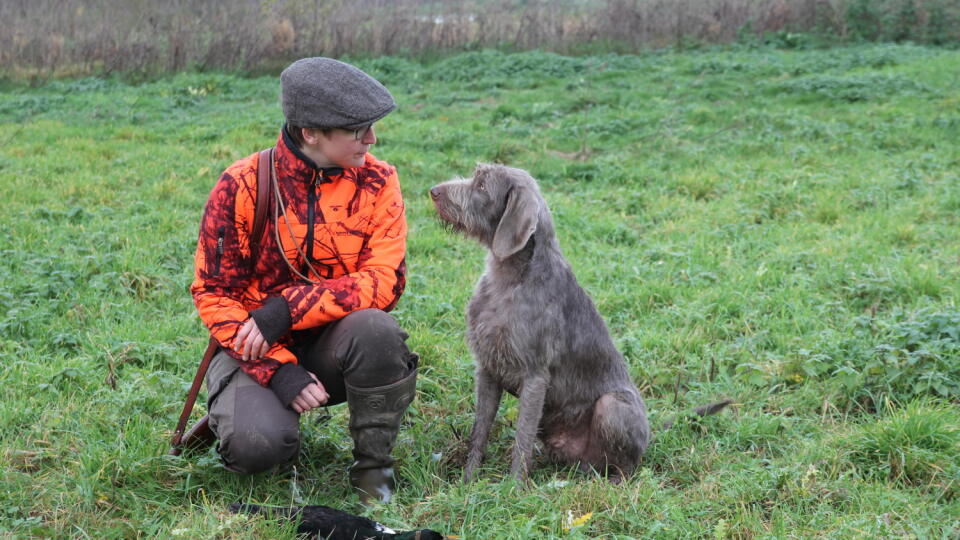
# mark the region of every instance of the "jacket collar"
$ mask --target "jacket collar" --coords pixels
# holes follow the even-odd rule
[[[343,173],[345,169],[338,167],[319,167],[299,149],[289,134],[285,124],[282,129],[276,145],[276,165],[278,178],[288,178],[310,184],[316,177],[321,184],[331,182]]]

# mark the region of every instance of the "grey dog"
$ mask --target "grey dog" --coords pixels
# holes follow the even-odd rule
[[[519,399],[515,446],[512,453],[511,476],[525,483],[531,465],[535,438],[539,436],[549,456],[560,463],[578,464],[583,469],[605,471],[614,483],[637,466],[651,439],[645,404],[590,297],[582,290],[560,249],[551,216],[535,180],[525,171],[507,166],[479,164],[472,179],[456,179],[434,186],[430,192],[438,215],[445,223],[490,248],[485,268],[467,308],[467,341],[476,362],[476,413],[463,480],[470,482],[481,462],[504,389]],[[696,409],[697,414],[712,414],[730,402],[723,401]]]

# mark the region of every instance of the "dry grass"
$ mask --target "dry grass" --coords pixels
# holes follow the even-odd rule
[[[499,47],[524,50],[537,48],[563,53],[612,51],[626,53],[647,48],[689,43],[720,43],[748,37],[806,32],[841,38],[911,40],[939,43],[955,41],[960,37],[960,2],[956,0],[590,0],[478,0],[456,1],[403,0],[275,0],[260,2],[248,0],[173,0],[161,2],[132,2],[125,0],[10,0],[0,3],[0,76],[17,79],[41,79],[111,73],[148,74],[194,70],[264,71],[283,65],[295,58],[316,55],[422,55],[439,51]]]

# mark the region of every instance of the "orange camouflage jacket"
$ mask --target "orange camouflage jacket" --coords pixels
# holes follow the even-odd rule
[[[225,350],[236,359],[242,358],[232,350],[234,336],[251,315],[271,346],[267,354],[255,361],[241,362],[241,369],[265,387],[282,364],[298,362],[291,349],[292,339],[289,331],[316,328],[341,318],[357,309],[376,308],[388,311],[395,306],[405,287],[406,219],[396,168],[367,154],[363,167],[324,170],[315,167],[281,131],[274,158],[280,194],[286,212],[274,220],[276,196],[271,188],[266,224],[256,261],[251,261],[249,239],[256,203],[258,153],[239,160],[225,170],[214,187],[204,210],[195,257],[195,277],[190,289],[202,321]],[[314,282],[310,283],[296,277],[281,257]],[[303,257],[308,257],[315,273],[308,270]]]

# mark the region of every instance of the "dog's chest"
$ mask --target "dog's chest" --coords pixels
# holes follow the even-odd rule
[[[521,383],[521,374],[525,372],[530,355],[522,352],[531,350],[526,331],[530,315],[521,303],[517,302],[516,291],[510,289],[493,294],[494,288],[489,286],[488,282],[481,280],[469,304],[467,312],[467,332],[468,344],[479,366],[499,379],[502,386],[511,393],[516,393]]]

